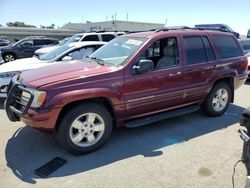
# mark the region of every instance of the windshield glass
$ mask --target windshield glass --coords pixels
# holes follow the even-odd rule
[[[21,44],[24,40],[20,40],[16,42],[12,44],[10,45],[12,46],[17,46]]]
[[[38,57],[40,60],[46,61],[51,60],[60,55],[71,48],[73,47],[68,45],[64,45],[62,46],[61,46],[53,50]]]
[[[83,34],[76,34],[72,36],[66,41],[65,45],[66,44],[68,44],[74,42],[80,42],[78,41],[82,38]]]
[[[59,42],[60,47],[61,46],[65,44],[69,39],[69,37],[67,37],[65,38]]]
[[[132,38],[124,37],[120,37],[114,39],[110,42],[105,45],[92,54],[89,58],[102,60],[104,64],[107,63],[113,64],[117,66],[118,66],[124,63],[127,58],[132,55],[145,43],[147,39],[145,38]]]

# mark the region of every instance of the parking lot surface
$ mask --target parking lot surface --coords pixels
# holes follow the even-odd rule
[[[30,128],[21,123],[13,123],[9,122],[3,108],[3,100],[0,101],[0,187],[40,187],[111,187],[193,187],[191,188],[200,187],[220,187],[232,187],[231,179],[235,162],[241,158],[242,142],[238,135],[239,124],[238,124],[241,112],[250,105],[250,83],[248,82],[236,92],[235,99],[235,103],[230,105],[229,109],[223,116],[214,118],[208,117],[199,112],[159,122],[142,127],[131,129],[127,129],[123,128],[114,130],[112,137],[104,147],[97,151],[88,155],[74,156],[61,149],[55,140],[52,135],[45,134]],[[40,178],[34,174],[34,170],[51,160],[55,157],[62,157],[69,162],[46,178]],[[235,182],[235,187],[244,187],[246,170],[243,165],[239,164],[236,169]]]

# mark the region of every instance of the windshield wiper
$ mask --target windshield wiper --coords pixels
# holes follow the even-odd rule
[[[104,60],[100,59],[96,57],[87,57],[85,58],[89,58],[96,61],[98,64],[103,66],[104,64]]]

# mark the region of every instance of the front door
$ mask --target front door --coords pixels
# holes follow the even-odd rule
[[[177,37],[169,37],[167,38],[161,39],[154,42],[140,57],[138,61],[141,59],[148,59],[153,61],[154,65],[154,70],[146,73],[137,75],[135,74],[133,75],[129,74],[125,76],[125,101],[128,118],[133,118],[146,115],[155,113],[167,110],[182,104],[183,95],[182,74],[182,64],[179,60],[179,48],[178,41]]]

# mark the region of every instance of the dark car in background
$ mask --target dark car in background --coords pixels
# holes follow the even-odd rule
[[[235,38],[239,38],[240,34],[237,32],[236,32],[231,28],[227,25],[225,24],[198,24],[194,26],[197,28],[211,29],[220,30],[226,32],[234,33],[233,34],[237,37]]]
[[[243,48],[245,54],[248,54],[246,53],[250,52],[250,38],[245,38],[243,39],[239,39],[239,41]]]
[[[6,39],[2,38],[0,38],[0,46],[9,46],[10,45],[10,41]]]
[[[32,57],[34,55],[34,51],[45,46],[58,44],[60,42],[56,39],[49,38],[43,37],[27,37],[17,42],[10,46],[0,48],[0,54],[5,62],[13,61],[16,59]]]
[[[249,29],[247,34],[247,38],[250,38],[250,29]]]

